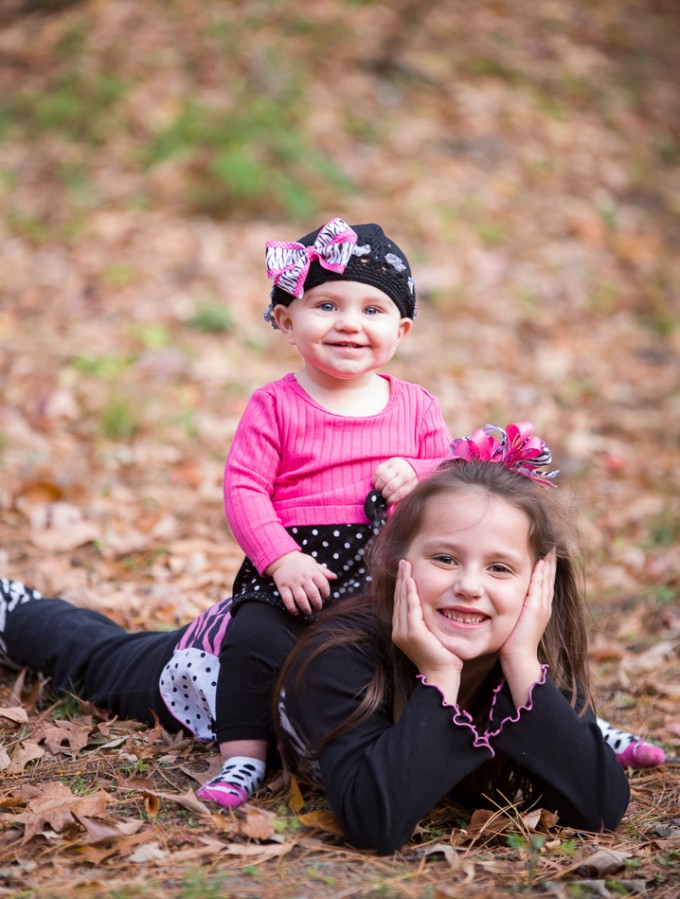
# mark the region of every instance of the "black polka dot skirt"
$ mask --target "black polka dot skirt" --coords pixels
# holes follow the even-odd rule
[[[331,593],[324,603],[324,608],[342,598],[356,594],[365,589],[368,582],[364,558],[370,540],[378,534],[387,521],[387,508],[384,498],[375,490],[370,490],[363,506],[370,523],[364,524],[304,526],[290,527],[286,529],[304,552],[310,555],[337,575],[337,579],[330,582]],[[243,603],[252,601],[261,602],[285,610],[285,606],[282,601],[273,579],[261,576],[247,556],[234,580],[232,616]],[[314,620],[319,614],[315,612],[303,618]]]
[[[298,526],[287,528],[288,532],[298,544],[302,551],[337,574],[337,579],[330,582],[331,593],[324,603],[325,607],[344,597],[361,592],[366,587],[366,572],[364,556],[368,542],[373,535],[371,525],[353,525]],[[250,560],[246,557],[235,579],[233,589],[233,615],[243,603],[254,601],[271,605],[286,610],[272,577],[261,576]],[[307,618],[313,619],[318,613],[314,613]]]

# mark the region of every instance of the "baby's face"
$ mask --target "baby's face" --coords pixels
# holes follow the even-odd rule
[[[307,364],[330,378],[349,380],[368,376],[388,363],[402,340],[411,329],[412,319],[403,318],[395,303],[381,290],[371,285],[345,280],[326,282],[305,292],[301,298],[295,299],[287,306],[275,306],[274,315],[277,324],[290,344],[296,347]]]

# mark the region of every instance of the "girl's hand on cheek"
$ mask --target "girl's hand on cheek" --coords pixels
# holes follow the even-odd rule
[[[522,609],[516,625],[499,652],[502,667],[517,706],[526,702],[531,685],[540,679],[541,669],[538,659],[538,646],[550,619],[553,599],[556,568],[556,552],[554,548],[542,559],[538,560],[534,568]]]
[[[412,662],[428,682],[438,687],[448,703],[454,704],[457,698],[463,664],[459,658],[447,650],[428,628],[423,618],[422,607],[416,584],[411,574],[411,564],[401,559],[396,581],[394,602],[392,639],[394,643]]]

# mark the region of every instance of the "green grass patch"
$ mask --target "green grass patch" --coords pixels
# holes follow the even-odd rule
[[[140,324],[129,325],[128,332],[131,337],[141,343],[145,349],[161,349],[167,346],[170,342],[170,335],[167,328],[163,324],[157,323]]]
[[[128,85],[120,78],[110,73],[81,73],[76,70],[64,71],[52,84],[36,89],[27,89],[0,100],[0,127],[6,132],[15,132],[20,136],[31,139],[53,134],[63,139],[98,146],[103,144],[120,126],[116,112],[120,100],[128,89]]]
[[[123,262],[115,262],[105,268],[102,274],[102,279],[108,284],[117,288],[124,288],[134,281],[136,274],[134,268]]]
[[[217,334],[230,332],[234,326],[234,321],[232,313],[224,304],[217,300],[201,305],[193,316],[189,319],[188,323],[190,327],[196,330],[204,332]]]
[[[97,357],[78,356],[73,358],[70,364],[77,372],[95,377],[104,381],[109,381],[117,379],[133,365],[135,359],[125,356],[106,355]]]
[[[303,134],[298,119],[302,108],[298,93],[292,88],[284,98],[261,97],[248,103],[237,103],[230,109],[214,109],[187,99],[173,122],[153,139],[145,149],[144,164],[150,168],[172,159],[184,162],[192,172],[184,193],[185,202],[198,211],[219,217],[236,210],[240,213],[277,210],[295,219],[313,215],[328,187],[341,193],[350,193],[354,188],[353,183],[331,157],[315,149]],[[238,97],[239,87],[232,84],[232,90]]]
[[[119,442],[130,440],[139,429],[139,424],[137,406],[132,404],[129,400],[121,397],[113,397],[102,411],[99,423],[99,433],[106,439]]]

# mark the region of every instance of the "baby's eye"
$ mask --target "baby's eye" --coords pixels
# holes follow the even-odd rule
[[[333,303],[329,302],[321,302],[318,307],[320,310],[329,312],[334,310],[335,307]]]
[[[379,307],[371,306],[367,307],[366,306],[365,313],[368,315],[376,315],[381,313],[382,311]]]

